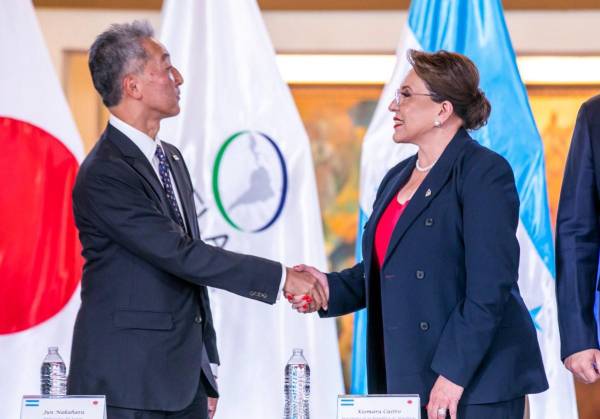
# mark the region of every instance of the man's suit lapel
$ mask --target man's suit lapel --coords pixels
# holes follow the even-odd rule
[[[171,214],[170,207],[166,199],[163,186],[147,158],[142,153],[136,145],[119,130],[108,124],[107,128],[108,134],[108,138],[117,146],[124,156],[125,160],[148,182],[154,191],[161,205],[167,214]],[[169,144],[163,143],[163,148],[167,157],[170,166],[173,179],[176,185],[183,211],[183,216],[190,232],[193,238],[199,238],[199,231],[197,222],[194,211],[192,187],[188,182],[183,164],[182,157],[177,154]]]
[[[162,185],[150,163],[137,146],[119,130],[108,124],[107,128],[108,138],[112,143],[116,145],[122,153],[125,159],[149,184],[155,193],[158,200],[163,208],[168,211],[168,206]]]
[[[183,213],[187,227],[193,238],[199,238],[199,228],[198,230],[196,215],[194,209],[195,207],[193,201],[193,190],[186,173],[182,158],[171,146],[163,142],[166,156],[170,166],[173,177],[179,196],[184,214]]]
[[[393,231],[382,267],[384,269],[389,259],[389,257],[404,235],[409,227],[413,224],[417,217],[428,207],[445,184],[451,173],[457,156],[459,152],[470,137],[464,129],[460,129],[448,145],[436,163],[417,190],[404,210],[397,223]],[[411,172],[415,165],[410,166]],[[392,192],[398,192],[397,188]]]

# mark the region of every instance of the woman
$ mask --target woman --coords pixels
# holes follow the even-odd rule
[[[319,312],[323,317],[340,316],[366,307],[368,311],[367,349],[368,390],[373,394],[418,393],[425,407],[422,414],[430,419],[450,417],[464,419],[522,419],[526,394],[541,392],[548,388],[535,330],[518,288],[519,245],[516,238],[519,210],[519,201],[511,168],[505,159],[471,139],[467,131],[477,129],[486,124],[491,106],[478,86],[479,75],[475,65],[465,56],[444,51],[429,53],[411,50],[407,55],[412,67],[390,105],[394,123],[393,140],[397,143],[412,143],[418,146],[418,153],[392,168],[381,182],[363,237],[364,261],[347,270],[326,275],[302,264],[297,270],[308,270],[329,286],[328,310]],[[294,307],[303,313],[314,309],[299,298],[294,298]]]

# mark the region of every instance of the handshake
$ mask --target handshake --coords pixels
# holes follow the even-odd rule
[[[298,265],[293,268],[286,268],[286,276],[283,291],[284,295],[290,303],[294,309],[300,313],[311,313],[321,309],[328,310],[329,292],[328,281],[326,275],[313,267],[302,265]]]

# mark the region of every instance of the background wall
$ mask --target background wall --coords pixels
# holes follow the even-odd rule
[[[394,53],[407,15],[406,11],[264,11],[263,15],[276,51],[286,53]],[[600,10],[573,11],[506,11],[506,19],[515,49],[518,54],[574,54],[595,55],[600,53]],[[63,52],[71,50],[86,50],[96,36],[111,23],[143,19],[149,20],[158,31],[160,24],[160,11],[135,10],[37,8],[37,15],[55,66],[59,74],[63,74],[64,61]]]

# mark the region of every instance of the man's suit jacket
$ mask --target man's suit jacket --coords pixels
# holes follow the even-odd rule
[[[206,285],[271,304],[275,302],[281,278],[281,264],[261,258],[233,253],[207,245],[201,241],[193,198],[192,184],[181,153],[173,145],[162,143],[172,170],[172,176],[179,192],[188,234],[172,217],[163,187],[151,165],[136,145],[117,129],[109,125],[101,138],[80,167],[73,192],[73,207],[85,259],[81,293],[82,303],[75,324],[68,385],[69,394],[106,394],[108,405],[144,410],[178,411],[189,405],[196,394],[202,371],[209,382],[208,395],[217,397],[217,388],[210,370],[209,362],[218,363],[216,342]]]
[[[347,270],[329,274],[330,300],[326,316],[338,316],[366,307],[368,311],[367,342],[367,366],[369,393],[418,393],[423,404],[427,404],[432,387],[439,374],[465,388],[461,404],[493,403],[543,391],[548,388],[534,326],[518,290],[519,245],[516,238],[519,210],[519,202],[511,168],[503,158],[471,139],[462,128],[449,144],[406,207],[395,227],[381,268],[374,268],[373,245],[377,223],[389,203],[408,180],[415,166],[416,156],[406,159],[390,170],[380,185],[370,218],[365,227],[363,238],[363,262]]]
[[[600,246],[600,96],[596,96],[584,103],[579,111],[566,164],[558,209],[556,236],[556,256],[558,316],[561,339],[561,355],[563,359],[574,353],[587,349],[599,348],[594,310],[594,306],[598,269]]]

